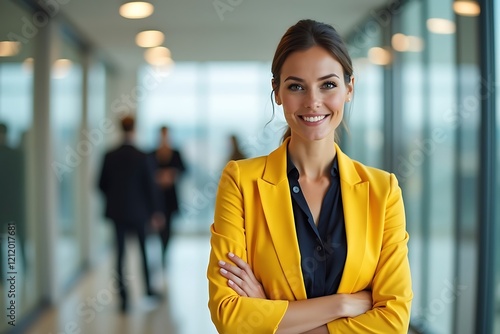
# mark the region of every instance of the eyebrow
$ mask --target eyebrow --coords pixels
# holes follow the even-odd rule
[[[317,79],[319,81],[327,79],[332,77],[336,77],[340,79],[341,78],[337,75],[333,73],[325,76],[323,76]],[[299,78],[294,76],[289,76],[283,81],[285,82],[289,80],[293,80],[301,82],[304,82],[304,79]]]

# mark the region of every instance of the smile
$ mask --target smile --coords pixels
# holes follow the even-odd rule
[[[323,115],[319,116],[312,116],[314,117],[300,116],[300,117],[307,122],[314,123],[318,122],[326,118],[326,115]]]

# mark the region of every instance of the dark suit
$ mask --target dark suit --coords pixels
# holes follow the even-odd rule
[[[146,291],[148,295],[152,294],[149,278],[145,245],[146,227],[153,214],[159,207],[157,196],[157,190],[153,176],[153,168],[151,160],[146,154],[129,144],[125,144],[105,155],[99,182],[99,186],[106,198],[106,208],[105,215],[114,222],[116,232],[117,248],[117,267],[121,297],[123,302],[123,308],[127,303],[127,297],[123,279],[123,262],[125,247],[125,233],[131,232],[137,235],[139,240],[143,261],[144,278]]]
[[[161,194],[160,198],[163,212],[165,217],[165,224],[163,228],[158,231],[162,242],[162,263],[165,265],[166,250],[171,236],[171,227],[172,217],[179,209],[179,204],[177,192],[177,180],[174,180],[174,184],[161,188]],[[156,166],[155,165],[157,171],[168,170],[175,170],[177,179],[185,171],[185,167],[179,151],[173,149],[170,158],[166,160],[163,159],[157,155],[157,151],[153,151],[150,155]]]

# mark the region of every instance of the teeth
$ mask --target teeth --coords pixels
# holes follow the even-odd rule
[[[319,116],[309,117],[304,116],[302,117],[305,121],[310,122],[317,122],[322,120],[326,117],[324,114],[323,116]]]

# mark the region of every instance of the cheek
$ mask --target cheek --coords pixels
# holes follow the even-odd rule
[[[282,104],[283,110],[285,114],[289,114],[293,113],[299,109],[301,108],[301,103],[299,98],[295,96],[289,96],[284,96],[282,99]]]
[[[338,94],[333,96],[329,97],[324,100],[324,103],[327,107],[333,111],[342,111],[344,108],[345,103],[345,99],[343,95]]]

